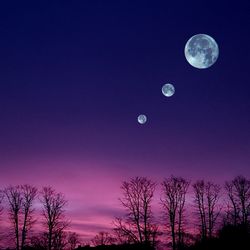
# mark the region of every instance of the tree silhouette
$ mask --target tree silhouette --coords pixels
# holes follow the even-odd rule
[[[0,222],[2,222],[2,215],[4,207],[3,206],[4,197],[4,193],[1,189],[0,192]],[[1,241],[2,236],[0,232],[0,238],[1,236],[0,241],[1,243]]]
[[[0,215],[3,211],[3,206],[2,205],[4,197],[4,193],[1,189],[0,191]]]
[[[32,226],[35,221],[34,220],[32,216],[34,209],[32,209],[32,206],[35,199],[37,195],[37,188],[29,185],[23,185],[21,186],[22,202],[23,222],[22,231],[22,236],[21,249],[25,249],[24,248],[26,245],[26,241],[28,232]]]
[[[29,185],[25,185],[17,186],[10,186],[5,188],[4,192],[7,198],[8,203],[9,207],[9,211],[10,221],[12,225],[15,237],[16,247],[17,250],[19,249],[21,245],[21,249],[24,249],[28,233],[32,226],[34,222],[32,218],[33,211],[32,206],[38,190],[34,187]],[[21,240],[21,244],[20,243]]]
[[[91,241],[94,246],[101,246],[110,245],[114,243],[115,241],[114,237],[108,232],[102,232],[104,231],[100,232],[91,240]]]
[[[64,229],[66,228],[64,227],[60,227],[62,228],[59,228],[55,231],[53,239],[52,245],[55,250],[61,250],[65,249],[65,248],[68,244],[67,238],[67,234]]]
[[[48,250],[54,249],[59,250],[58,248],[60,248],[63,243],[63,236],[64,230],[68,225],[68,221],[66,221],[65,216],[64,210],[67,203],[62,193],[57,193],[55,190],[50,187],[44,187],[41,192],[41,200],[43,208],[42,214],[44,219],[44,223],[46,230],[47,237],[48,243]]]
[[[34,236],[31,237],[31,242],[30,247],[31,249],[42,250],[46,250],[48,249],[47,245],[48,247],[48,243],[47,234],[45,233],[41,233],[41,234]]]
[[[191,231],[186,231],[185,216],[185,203],[190,182],[181,177],[172,176],[163,181],[161,186],[162,194],[160,202],[168,219],[167,225],[169,229],[172,242],[168,245],[177,250],[191,249],[195,250],[229,250],[234,249],[246,250],[250,249],[250,181],[242,176],[237,176],[232,180],[225,183],[225,188],[228,205],[227,220],[219,227],[219,215],[221,211],[220,197],[221,189],[219,185],[203,180],[196,181],[193,185],[193,190],[195,198],[195,208],[198,213],[199,226],[201,234],[199,238]],[[66,231],[69,224],[65,216],[65,209],[67,202],[63,194],[57,192],[51,187],[44,187],[39,194],[40,206],[43,224],[46,230],[42,232],[30,232],[35,221],[34,214],[34,206],[38,192],[37,188],[29,185],[18,185],[16,186],[9,186],[0,191],[0,215],[5,204],[9,215],[9,226],[14,237],[14,241],[16,250],[54,250],[75,249],[79,240],[78,234]],[[116,233],[114,237],[108,232],[99,232],[92,241],[92,245],[95,245],[94,249],[124,249],[139,250],[154,249],[159,241],[159,229],[163,223],[155,224],[152,209],[152,205],[156,184],[150,179],[143,177],[136,177],[121,183],[122,196],[120,202],[127,212],[123,218],[116,218],[114,232]],[[88,249],[93,247],[87,246],[83,247],[78,246],[78,249]],[[162,245],[166,244],[162,241]]]
[[[153,215],[152,211],[151,206],[156,184],[150,180],[144,177],[136,177],[128,181],[124,181],[121,186],[123,197],[120,199],[121,203],[126,210],[127,211],[126,220],[122,220],[121,218],[117,218],[115,222],[116,230],[120,232],[120,234],[126,237],[129,242],[139,243],[146,246],[151,245],[155,242],[156,233],[153,231],[157,229],[153,225]]]
[[[229,200],[228,205],[228,209],[227,214],[226,223],[232,224],[235,226],[239,223],[240,215],[239,208],[237,200],[237,196],[235,194],[234,186],[232,181],[225,183],[225,187],[228,197]]]
[[[183,237],[184,235],[184,229],[183,225],[184,211],[186,192],[187,193],[190,182],[184,179],[185,178],[171,176],[171,177],[163,181],[162,186],[163,195],[161,199],[161,202],[166,213],[168,218],[168,224],[170,228],[172,241],[172,246],[173,250],[179,248],[183,245],[184,241]],[[176,236],[177,233],[177,238]]]
[[[225,187],[229,200],[229,216],[233,224],[236,225],[239,223],[247,225],[248,223],[249,225],[250,205],[250,180],[249,180],[242,176],[237,176],[232,180],[228,182],[226,182]]]
[[[195,197],[195,204],[198,211],[200,224],[201,237],[203,240],[212,237],[214,232],[216,222],[218,218],[220,212],[220,208],[218,208],[218,204],[220,191],[220,186],[211,182],[206,182],[203,180],[201,180],[194,183],[193,186]]]
[[[4,193],[1,189],[0,192],[0,215],[2,215],[3,209],[3,205],[2,205],[4,198]]]
[[[7,198],[9,209],[9,216],[12,227],[12,229],[14,233],[15,238],[15,242],[16,250],[19,250],[20,248],[19,229],[20,231],[20,214],[22,207],[22,193],[20,187],[21,186],[10,186],[6,188],[5,187],[4,192]]]
[[[77,244],[81,243],[80,242],[79,235],[77,233],[73,232],[69,232],[68,235],[68,241],[70,249],[70,250],[74,250],[76,248]]]

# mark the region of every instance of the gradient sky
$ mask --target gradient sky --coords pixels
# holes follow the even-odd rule
[[[234,3],[227,1],[192,2],[164,1],[87,0],[80,1],[1,1],[0,7],[0,187],[12,184],[30,183],[38,186],[51,185],[65,194],[69,202],[68,212],[72,222],[72,230],[88,234],[109,227],[113,217],[121,213],[118,199],[121,181],[137,175],[149,177],[157,181],[172,174],[184,176],[192,180],[203,177],[220,183],[240,173],[250,178],[250,84],[249,80],[250,54],[249,1],[238,1]],[[212,36],[218,43],[220,51],[219,60],[210,68],[202,70],[191,67],[185,60],[184,47],[187,40],[196,33],[205,33]],[[161,94],[161,86],[169,81],[175,85],[176,94],[168,99]],[[144,112],[148,117],[148,122],[143,126],[137,123],[137,116]]]

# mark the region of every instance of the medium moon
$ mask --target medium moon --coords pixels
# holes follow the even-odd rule
[[[200,69],[204,69],[208,68],[214,64],[217,60],[219,55],[219,50],[218,46],[216,42],[211,36],[204,34],[198,34],[193,36],[186,42],[185,49],[184,51],[186,59],[189,63],[191,65],[196,68]]]
[[[164,96],[169,97],[173,96],[175,92],[175,89],[173,85],[169,83],[165,84],[164,84],[162,88],[162,92]]]
[[[145,124],[147,120],[147,119],[146,115],[140,114],[137,119],[138,121],[138,123],[143,124]]]

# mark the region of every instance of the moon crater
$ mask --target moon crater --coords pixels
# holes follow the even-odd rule
[[[140,114],[137,119],[138,121],[138,123],[143,124],[145,124],[147,122],[147,118],[146,115]]]
[[[175,89],[173,85],[169,83],[165,84],[162,86],[162,92],[164,96],[169,97],[173,96],[175,92]]]
[[[186,59],[189,63],[191,65],[196,68],[203,69],[211,67],[217,60],[219,55],[219,50],[218,46],[216,42],[211,36],[204,34],[197,34],[192,37],[187,41],[184,52]]]

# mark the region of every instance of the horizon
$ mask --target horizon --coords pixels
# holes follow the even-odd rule
[[[86,206],[86,201],[92,203],[88,190],[81,192],[85,200],[80,197],[68,198],[69,194],[72,194],[72,190],[67,194],[65,190],[64,191],[55,189],[56,192],[63,194],[67,202],[65,209],[66,219],[70,221],[69,225],[66,229],[67,232],[75,232],[80,236],[82,244],[88,244],[99,232],[107,232],[112,234],[114,227],[114,222],[116,217],[120,217],[122,218],[127,214],[126,210],[118,199],[122,198],[121,188],[122,182],[121,182],[118,190],[114,190],[117,196],[115,200],[112,195],[105,203],[105,196],[103,196],[103,187],[101,193],[96,190],[98,195],[102,195],[102,201],[93,199],[95,206]],[[187,179],[190,183],[186,197],[185,207],[186,207],[185,217],[187,217],[186,222],[186,229],[188,233],[199,234],[197,224],[197,218],[195,218],[194,199],[195,199],[193,187],[192,185],[197,181],[201,180],[210,181],[209,179],[203,178],[198,179]],[[167,229],[165,223],[161,220],[164,216],[164,210],[160,204],[162,196],[162,189],[161,185],[163,181],[174,175],[164,176],[161,180],[155,180],[151,178],[152,181],[156,183],[156,190],[155,190],[152,204],[154,216],[154,220],[160,227],[163,233],[162,242],[164,242],[167,235]],[[31,235],[37,236],[44,231],[43,223],[44,219],[42,216],[42,206],[40,200],[39,202],[40,191],[39,192],[34,204],[35,212],[34,214],[37,221],[34,223]],[[228,198],[224,186],[226,181],[230,181],[234,178],[232,178],[220,183],[221,191],[220,193],[219,206],[221,206],[221,213],[218,225],[222,224],[222,220],[226,210],[225,202]],[[1,217],[4,222],[2,225],[1,231],[5,232],[6,236],[10,233],[9,229],[10,223],[8,220],[8,202],[6,200],[3,202],[4,212]],[[26,184],[30,185],[30,183],[14,183],[13,185],[21,185]],[[36,187],[39,190],[46,185]],[[128,181],[135,177],[131,177],[128,179],[122,181]],[[212,181],[214,185],[219,183]],[[6,185],[4,188],[6,188],[11,185]],[[180,178],[184,176],[176,176]],[[2,191],[4,187],[0,187]],[[53,186],[46,184],[53,188]]]

